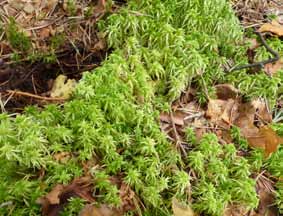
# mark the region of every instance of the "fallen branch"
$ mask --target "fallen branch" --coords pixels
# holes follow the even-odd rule
[[[280,55],[269,46],[264,38],[260,32],[255,31],[255,35],[256,33],[259,37],[262,44],[268,52],[272,54],[274,57],[263,61],[250,64],[236,66],[232,68],[231,68],[229,72],[235,71],[236,70],[240,70],[249,68],[256,67],[264,68],[264,65],[271,63],[273,63],[279,60],[280,59]]]
[[[6,92],[10,94],[12,94],[22,96],[29,97],[41,100],[52,101],[64,101],[67,99],[63,98],[54,98],[41,96],[34,94],[26,92],[11,90],[7,90]]]

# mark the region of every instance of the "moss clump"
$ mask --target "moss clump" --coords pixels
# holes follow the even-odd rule
[[[256,181],[251,178],[250,166],[247,159],[237,156],[237,150],[233,144],[228,144],[224,146],[219,144],[217,138],[214,134],[207,134],[202,139],[199,144],[197,144],[193,151],[188,154],[187,161],[191,171],[198,177],[192,181],[193,189],[192,188],[193,206],[197,212],[203,213],[206,215],[223,215],[224,211],[229,204],[237,203],[247,207],[247,209],[251,209],[256,208],[258,204],[258,200],[255,188]]]
[[[10,21],[6,29],[6,35],[9,42],[12,47],[13,48],[22,52],[27,52],[32,46],[31,41],[27,35],[22,31],[21,31],[17,25],[15,20],[12,18],[10,18]]]
[[[12,201],[12,206],[0,209],[4,215],[11,211],[13,215],[39,215],[39,208],[34,199],[44,194],[57,183],[66,184],[76,177],[84,174],[80,163],[95,158],[98,162],[99,168],[89,170],[99,192],[99,201],[114,205],[120,204],[118,189],[109,183],[108,177],[122,174],[123,181],[129,185],[141,199],[145,207],[143,215],[171,215],[171,198],[176,196],[189,202],[188,188],[192,182],[196,210],[212,215],[219,215],[227,203],[240,202],[252,209],[257,203],[254,188],[254,181],[249,178],[249,167],[244,159],[234,155],[233,146],[221,147],[212,136],[207,136],[188,157],[187,161],[182,160],[180,153],[166,138],[165,134],[160,129],[158,121],[160,110],[166,110],[171,102],[192,82],[200,91],[199,97],[202,102],[213,92],[212,83],[225,81],[226,77],[222,65],[230,59],[245,63],[241,49],[236,44],[242,37],[242,31],[235,16],[226,0],[207,1],[203,0],[183,1],[167,0],[148,0],[142,1],[130,0],[126,8],[121,9],[119,13],[108,17],[106,21],[100,23],[100,30],[107,32],[109,45],[114,51],[100,67],[91,72],[85,73],[72,99],[62,107],[49,105],[41,111],[34,107],[27,108],[24,114],[11,118],[6,114],[0,114],[0,161],[4,172],[0,173],[0,190],[5,192],[1,196],[0,203]],[[191,177],[185,170],[186,165],[193,167],[200,177],[200,181],[191,182]],[[65,163],[55,160],[53,156],[61,152],[68,153],[73,156]],[[201,159],[193,155],[210,156],[204,160],[205,165],[193,161]],[[14,190],[14,185],[26,182],[25,187],[17,187],[16,193],[8,193]],[[40,169],[45,169],[45,175],[38,181],[38,173]],[[74,208],[69,208],[71,212],[81,203],[74,201]],[[191,141],[196,140],[191,133],[188,137]],[[239,75],[234,73],[229,79],[233,81],[233,76]],[[223,168],[224,173],[215,171]],[[203,194],[208,190],[208,198]],[[234,189],[242,188],[239,192]]]
[[[283,213],[283,200],[282,196],[283,192],[283,184],[282,180],[283,176],[283,164],[282,160],[283,154],[283,150],[281,146],[278,151],[273,154],[265,163],[265,167],[278,181],[275,186],[276,192],[276,203],[279,209],[280,213]],[[282,132],[282,124],[280,128]]]

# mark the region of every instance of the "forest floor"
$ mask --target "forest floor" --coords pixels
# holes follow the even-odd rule
[[[116,1],[99,0],[95,1],[48,1],[0,0],[0,165],[4,171],[0,174],[0,215],[44,215],[48,216],[65,215],[96,216],[137,215],[168,215],[181,216],[192,215],[256,216],[265,215],[274,216],[283,214],[283,149],[280,145],[283,141],[283,4],[275,1],[216,0],[209,2],[194,0],[190,3],[184,0],[176,1]]]

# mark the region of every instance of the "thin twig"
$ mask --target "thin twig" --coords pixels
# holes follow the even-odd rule
[[[26,31],[37,30],[48,27],[48,26],[52,25],[58,21],[59,20],[63,18],[63,16],[61,16],[56,19],[48,23],[38,26],[36,26],[25,29]]]
[[[255,31],[255,35],[256,33],[259,37],[261,42],[268,52],[270,52],[274,57],[263,61],[250,64],[236,66],[232,68],[231,68],[229,72],[235,71],[236,70],[240,70],[248,68],[257,67],[264,68],[264,65],[271,63],[273,63],[279,60],[280,59],[280,55],[269,46],[264,38],[260,32]]]
[[[200,113],[196,113],[185,117],[184,120],[188,120],[196,118],[200,118],[200,117],[204,116],[205,113],[203,112],[198,112]]]
[[[41,100],[52,101],[64,101],[67,99],[65,98],[54,98],[41,96],[26,92],[11,90],[7,90],[6,92],[11,94],[15,94],[16,95],[29,97]]]
[[[184,148],[183,148],[181,139],[176,128],[176,127],[173,116],[172,110],[170,110],[170,116],[173,129],[176,143],[177,146],[180,147],[180,148],[184,154],[185,155],[187,154]]]

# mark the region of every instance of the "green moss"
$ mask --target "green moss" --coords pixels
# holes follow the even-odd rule
[[[52,49],[51,51],[43,52],[37,51],[33,51],[35,52],[31,53],[27,56],[27,60],[28,60],[33,63],[36,62],[41,61],[47,64],[51,63],[55,63],[57,59],[57,57],[54,50]]]
[[[59,215],[62,216],[75,216],[79,215],[80,211],[81,211],[85,204],[85,200],[84,200],[80,198],[75,198],[73,197],[69,199],[68,202],[67,206],[64,209]]]
[[[193,151],[188,154],[187,161],[191,171],[198,177],[192,181],[192,195],[193,199],[192,203],[195,210],[206,215],[217,215],[221,216],[228,204],[240,203],[248,209],[256,208],[258,204],[258,200],[255,188],[256,181],[250,177],[250,166],[247,160],[237,155],[236,149],[233,144],[223,146],[219,144],[215,135],[213,134],[206,134]]]
[[[270,97],[277,92],[276,85],[280,84],[282,78],[268,79],[261,74],[251,77],[244,71],[238,71],[227,75],[222,66],[231,60],[241,64],[247,61],[243,54],[245,50],[239,45],[242,38],[242,30],[229,4],[224,0],[207,1],[203,0],[183,1],[165,0],[147,0],[143,1],[131,0],[126,7],[99,23],[100,31],[107,33],[108,44],[113,50],[100,67],[90,72],[86,72],[76,89],[71,101],[67,102],[62,106],[48,105],[42,110],[29,106],[22,115],[11,118],[6,114],[0,114],[0,160],[3,170],[10,171],[7,175],[0,174],[0,191],[4,188],[12,188],[15,182],[20,182],[19,173],[23,176],[34,176],[26,179],[30,195],[23,200],[19,193],[12,193],[8,200],[15,200],[13,207],[5,212],[11,211],[13,215],[28,215],[31,207],[39,210],[34,197],[39,197],[54,185],[61,183],[68,184],[75,177],[84,175],[81,163],[94,158],[98,161],[98,168],[89,170],[93,178],[95,199],[112,205],[119,205],[118,188],[109,182],[109,176],[122,176],[123,181],[131,187],[144,204],[143,215],[171,215],[171,199],[176,196],[181,200],[189,202],[189,192],[192,188],[193,205],[195,210],[211,215],[220,215],[228,203],[240,203],[249,208],[255,208],[258,202],[255,192],[255,181],[250,178],[251,168],[246,159],[236,155],[236,150],[233,145],[221,146],[215,136],[207,135],[199,143],[191,130],[187,130],[187,139],[193,149],[184,160],[181,155],[160,129],[159,120],[160,111],[168,110],[171,103],[191,84],[197,87],[199,100],[204,103],[207,98],[215,94],[213,84],[229,80],[251,97],[262,96]],[[67,164],[56,161],[52,155],[62,152],[73,153]],[[45,169],[45,175],[41,181],[47,187],[36,194],[38,183],[38,174],[40,169]],[[245,149],[247,145],[239,137],[238,131],[235,131],[235,139],[240,148]],[[187,166],[194,170],[199,178],[193,179],[186,171]],[[1,196],[0,204],[8,199]],[[56,38],[53,46],[57,47],[58,42]],[[262,93],[264,86],[270,89]],[[77,211],[70,207],[69,212]],[[249,82],[257,83],[252,86]]]
[[[27,35],[21,30],[19,29],[14,18],[10,18],[10,21],[6,29],[6,35],[9,42],[12,47],[13,48],[19,51],[26,52],[32,47],[31,41]]]
[[[52,37],[51,37],[50,41],[50,45],[51,49],[54,49],[55,50],[59,48],[64,44],[64,42],[66,39],[64,35],[65,34],[58,34],[56,35]]]
[[[76,0],[67,0],[66,3],[66,9],[69,15],[71,16],[75,16],[77,11],[77,9]]]

